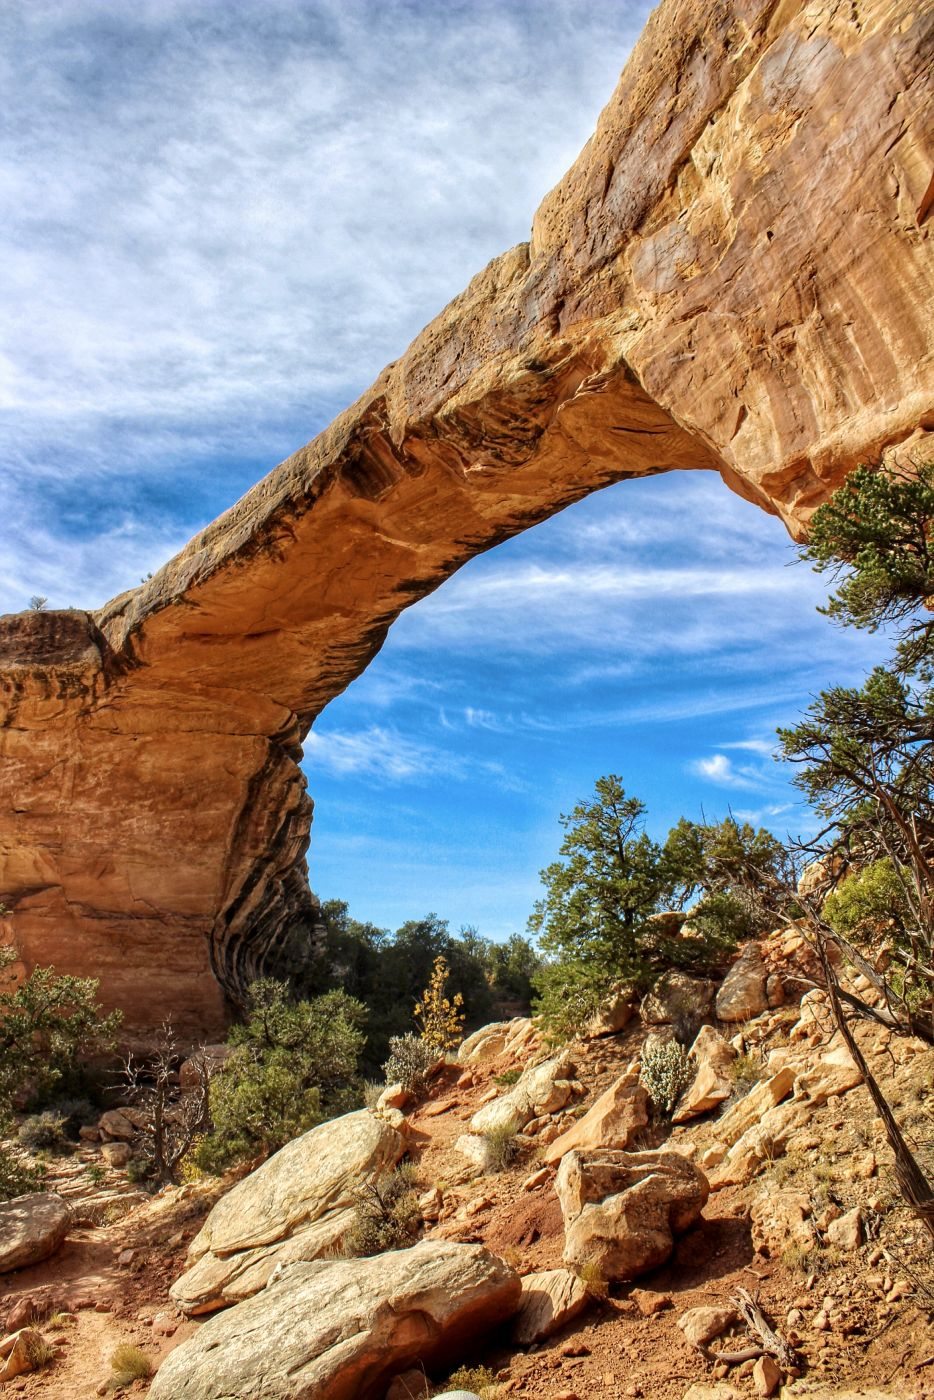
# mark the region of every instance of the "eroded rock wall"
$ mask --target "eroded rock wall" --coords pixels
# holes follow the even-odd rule
[[[223,990],[236,996],[309,906],[304,859],[312,810],[299,764],[302,739],[319,711],[368,665],[395,617],[475,555],[614,480],[675,469],[709,468],[801,535],[810,512],[855,464],[934,430],[934,286],[931,203],[934,12],[901,0],[835,3],[831,0],[666,0],[653,14],[587,147],[535,216],[531,240],[495,259],[329,429],[282,464],[147,582],[95,614],[25,614],[0,621],[0,899],[14,911],[7,923],[25,957],[100,975],[106,1001],[124,1006],[130,1026],[145,1031],[170,1010],[180,1026],[212,1034],[224,1017]]]

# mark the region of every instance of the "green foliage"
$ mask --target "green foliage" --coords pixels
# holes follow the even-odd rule
[[[536,906],[528,925],[550,959],[535,977],[538,1006],[551,1039],[563,1039],[579,1030],[620,986],[646,991],[663,971],[676,968],[702,973],[715,967],[735,948],[737,940],[767,927],[772,912],[767,893],[767,876],[779,860],[781,847],[769,833],[729,819],[717,824],[696,824],[683,819],[671,830],[663,848],[649,839],[644,830],[645,808],[639,799],[627,797],[618,776],[598,779],[593,797],[560,818],[565,833],[558,860],[541,873],[547,894]],[[691,932],[683,935],[652,915],[674,906],[681,908],[691,900],[696,901],[690,915]]]
[[[309,1002],[290,1002],[285,984],[264,978],[250,987],[248,1019],[229,1036],[236,1049],[211,1082],[212,1131],[202,1138],[192,1156],[202,1170],[219,1171],[238,1160],[274,1152],[292,1138],[356,1104],[360,1094],[356,1082],[357,1063],[364,1040],[365,1008],[341,991],[330,992]]]
[[[399,1084],[409,1092],[416,1092],[425,1085],[429,1071],[438,1061],[438,1052],[427,1042],[411,1032],[404,1035],[391,1038],[389,1044],[389,1056],[383,1066],[386,1085]]]
[[[58,1154],[70,1152],[74,1147],[65,1134],[66,1119],[56,1113],[46,1110],[39,1114],[28,1117],[20,1126],[17,1133],[18,1141],[31,1152],[46,1151]]]
[[[882,625],[894,625],[902,631],[895,658],[899,669],[912,670],[927,666],[934,639],[934,620],[919,615],[919,605],[934,594],[934,556],[930,550],[934,524],[934,464],[921,464],[916,473],[873,471],[864,466],[853,472],[828,503],[817,509],[810,523],[810,539],[800,553],[819,572],[829,572],[839,585],[823,611],[838,622],[874,631]]]
[[[15,949],[0,947],[0,1103],[9,1103],[13,1097],[27,1095],[41,1103],[53,1090],[75,1079],[81,1057],[109,1047],[122,1016],[116,1012],[105,1016],[96,1002],[97,980],[57,974],[53,968],[37,968],[20,984],[8,971],[17,960]]]
[[[762,1063],[760,1058],[754,1054],[738,1054],[731,1064],[729,1071],[734,1087],[734,1098],[740,1098],[750,1091],[761,1078],[762,1074]]]
[[[644,1044],[642,1055],[641,1080],[657,1112],[666,1117],[670,1116],[680,1096],[693,1080],[694,1072],[687,1051],[676,1039],[649,1038]]]
[[[522,1075],[522,1070],[517,1067],[494,1076],[494,1082],[501,1087],[510,1087],[516,1084]]]
[[[56,974],[53,968],[37,968],[20,983],[11,971],[18,958],[15,950],[5,945],[0,948],[0,1138],[10,1133],[10,1112],[15,1098],[41,1103],[55,1091],[79,1079],[81,1056],[109,1047],[120,1019],[119,1014],[103,1015],[95,1000],[97,981]],[[40,1188],[43,1170],[23,1164],[9,1149],[0,1144],[0,1200]]]
[[[351,1256],[369,1256],[407,1247],[418,1237],[422,1222],[417,1200],[415,1167],[411,1164],[403,1163],[375,1180],[359,1187],[353,1192],[354,1220],[344,1242],[345,1253]]]
[[[483,1134],[485,1142],[485,1171],[496,1173],[506,1170],[518,1157],[520,1150],[517,1128],[513,1125],[505,1124],[490,1129]]]

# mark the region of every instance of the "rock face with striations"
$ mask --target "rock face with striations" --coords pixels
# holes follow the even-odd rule
[[[871,0],[852,8],[821,0],[665,0],[653,13],[585,150],[535,214],[530,240],[492,261],[352,407],[212,524],[150,580],[95,612],[23,613],[0,621],[0,900],[14,912],[6,931],[26,960],[99,976],[105,1002],[125,1008],[128,1028],[142,1033],[170,1010],[177,1029],[210,1036],[250,978],[272,967],[284,931],[314,917],[304,860],[312,810],[300,764],[303,739],[319,711],[366,667],[396,617],[472,557],[613,481],[675,469],[707,468],[801,534],[811,511],[855,464],[911,443],[934,426],[931,92],[934,13],[908,0]]]
[[[290,1265],[263,1293],[206,1322],[194,1337],[180,1345],[161,1365],[150,1392],[153,1400],[334,1400],[382,1400],[391,1377],[415,1364],[450,1366],[466,1348],[517,1312],[521,1297],[520,1277],[505,1263],[481,1246],[424,1240],[411,1248],[364,1259],[324,1260]]]

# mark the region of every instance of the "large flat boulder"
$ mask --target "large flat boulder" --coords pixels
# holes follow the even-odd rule
[[[727,1100],[735,1090],[731,1067],[736,1057],[736,1050],[711,1026],[703,1026],[690,1049],[690,1057],[696,1068],[695,1078],[680,1099],[671,1120],[678,1124],[710,1111]]]
[[[544,1149],[541,1159],[548,1164],[558,1163],[568,1151],[575,1149],[585,1152],[603,1148],[626,1150],[638,1132],[648,1124],[649,1096],[640,1081],[640,1070],[637,1064],[632,1066],[599,1097],[585,1115]]]
[[[363,1110],[328,1121],[289,1143],[220,1200],[189,1247],[190,1268],[173,1285],[169,1293],[177,1306],[190,1315],[211,1311],[250,1296],[264,1288],[276,1268],[317,1258],[338,1245],[352,1222],[354,1189],[394,1166],[405,1152],[405,1138],[385,1117]]]
[[[470,1126],[472,1134],[483,1134],[500,1128],[518,1131],[533,1119],[558,1111],[569,1103],[575,1092],[571,1077],[575,1069],[566,1051],[539,1064],[527,1068],[512,1088],[478,1110],[471,1119]]]
[[[507,1264],[481,1246],[431,1240],[407,1249],[364,1259],[319,1260],[291,1265],[264,1292],[209,1320],[162,1363],[150,1392],[153,1400],[375,1400],[381,1400],[392,1377],[412,1365],[452,1365],[475,1340],[514,1315],[521,1299],[520,1278]]]
[[[550,1336],[585,1310],[588,1305],[589,1297],[586,1286],[577,1275],[567,1269],[556,1269],[528,1274],[522,1278],[522,1293],[520,1305],[512,1330],[512,1339],[518,1346],[529,1346]]]
[[[51,1192],[40,1192],[23,1195],[0,1203],[0,1274],[38,1263],[51,1255],[61,1246],[73,1221],[69,1207],[59,1195]]]
[[[607,1279],[631,1279],[663,1265],[673,1252],[675,1235],[691,1227],[699,1218],[710,1192],[705,1175],[681,1154],[662,1151],[631,1153],[608,1151],[586,1154],[572,1151],[564,1157],[555,1182],[565,1224],[564,1261],[577,1269],[586,1263]]]

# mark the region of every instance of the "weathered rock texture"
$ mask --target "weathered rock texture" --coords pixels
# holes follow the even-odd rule
[[[934,13],[909,1],[667,0],[653,13],[591,141],[536,214],[530,240],[495,259],[334,424],[272,473],[147,582],[99,611],[16,615],[0,623],[0,899],[15,911],[10,931],[26,959],[97,973],[107,1003],[122,1005],[136,1028],[173,1016],[203,1034],[223,1020],[223,996],[272,963],[285,928],[312,914],[304,861],[312,809],[299,763],[303,738],[314,718],[375,656],[393,619],[475,555],[612,481],[679,468],[709,468],[800,533],[811,510],[853,465],[934,427],[930,101]]]
[[[34,1264],[50,1256],[61,1246],[73,1221],[71,1212],[65,1201],[56,1193],[29,1193],[0,1203],[0,1274]]]
[[[320,1261],[292,1265],[263,1293],[205,1323],[194,1337],[177,1348],[161,1366],[150,1392],[154,1400],[343,1400],[381,1400],[391,1377],[415,1363],[452,1365],[468,1345],[515,1314],[521,1299],[521,1280],[509,1266],[481,1246],[425,1240],[410,1249],[365,1259]]]
[[[313,1260],[337,1249],[353,1220],[354,1191],[394,1166],[405,1150],[405,1138],[381,1117],[365,1109],[329,1121],[291,1141],[219,1200],[189,1247],[189,1269],[171,1286],[171,1297],[178,1307],[190,1315],[206,1313],[261,1292],[275,1272],[294,1262]]]

